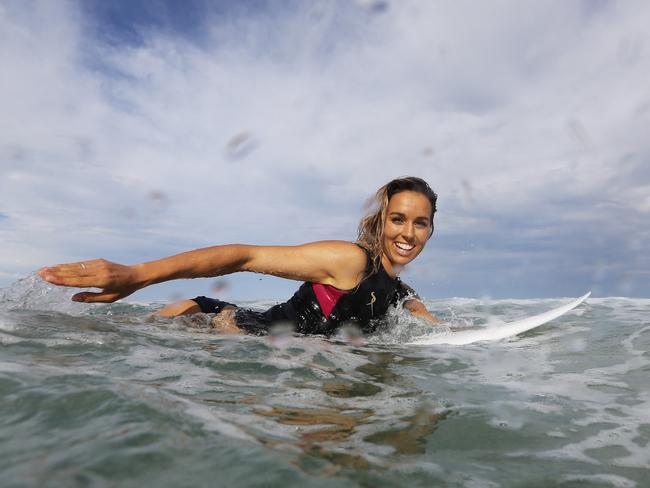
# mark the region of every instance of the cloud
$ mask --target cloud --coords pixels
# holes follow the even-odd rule
[[[353,239],[365,198],[392,177],[412,173],[426,178],[440,195],[436,238],[410,274],[425,296],[454,295],[557,295],[557,276],[576,285],[575,295],[594,283],[594,271],[571,272],[572,262],[611,263],[607,248],[623,246],[625,258],[601,285],[603,293],[615,293],[624,270],[646,264],[638,243],[648,242],[647,219],[650,213],[647,128],[650,121],[648,7],[642,2],[385,2],[379,9],[371,2],[296,2],[276,9],[212,9],[204,2],[192,4],[204,22],[193,30],[158,19],[147,24],[147,12],[121,11],[120,23],[92,4],[37,2],[0,4],[0,57],[4,73],[0,87],[0,163],[3,175],[0,187],[0,239],[8,244],[0,257],[0,269],[7,273],[25,272],[48,262],[101,256],[133,262],[199,246],[222,242],[295,243],[324,238]],[[647,295],[650,291],[639,279],[627,293]],[[508,269],[516,270],[506,282],[499,277]],[[542,272],[544,287],[532,285]]]

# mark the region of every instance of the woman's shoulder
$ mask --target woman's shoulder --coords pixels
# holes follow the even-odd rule
[[[304,246],[317,247],[327,251],[340,253],[358,257],[365,257],[367,252],[364,248],[357,243],[343,240],[321,240],[303,244]]]
[[[329,262],[330,275],[333,279],[331,283],[324,284],[332,284],[338,288],[343,289],[347,289],[354,288],[363,277],[366,271],[369,260],[368,256],[365,250],[353,242],[338,240],[315,241],[304,245],[312,247],[323,257]]]
[[[322,241],[318,241],[308,244],[310,246],[317,246],[324,253],[332,258],[336,262],[342,262],[348,265],[357,265],[353,267],[365,268],[369,256],[366,250],[357,244],[352,242],[340,240],[326,240]]]

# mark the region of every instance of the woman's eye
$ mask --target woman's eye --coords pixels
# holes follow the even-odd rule
[[[394,217],[393,219],[392,217],[392,222],[396,224],[404,222],[402,221],[404,220],[398,217]]]
[[[423,228],[427,227],[427,223],[425,222],[419,221],[415,223],[415,225],[421,228]]]

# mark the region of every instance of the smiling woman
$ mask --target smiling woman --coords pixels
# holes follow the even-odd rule
[[[200,297],[167,306],[156,313],[162,316],[172,316],[202,312],[216,314],[211,324],[222,332],[264,334],[276,323],[292,323],[298,333],[332,335],[342,324],[355,323],[365,333],[374,331],[391,306],[403,300],[405,309],[434,323],[439,322],[426,309],[413,290],[401,281],[398,276],[403,267],[417,257],[432,235],[437,196],[423,179],[412,177],[404,177],[393,180],[379,189],[375,196],[375,209],[360,221],[357,242],[322,241],[296,246],[256,246],[236,244],[199,249],[154,261],[128,267],[101,259],[42,268],[38,274],[53,285],[102,288],[102,292],[81,292],[71,298],[77,302],[113,302],[149,285],[175,279],[219,276],[244,271],[268,274],[304,282],[291,299],[264,312],[248,310],[214,298]]]

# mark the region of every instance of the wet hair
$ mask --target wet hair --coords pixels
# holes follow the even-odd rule
[[[370,253],[373,264],[373,272],[378,271],[381,262],[383,233],[389,201],[395,194],[406,191],[410,191],[422,194],[428,199],[431,205],[430,221],[432,234],[434,229],[433,220],[436,209],[437,196],[424,179],[408,176],[395,179],[380,188],[372,198],[368,200],[366,207],[373,209],[359,222],[357,243]]]

